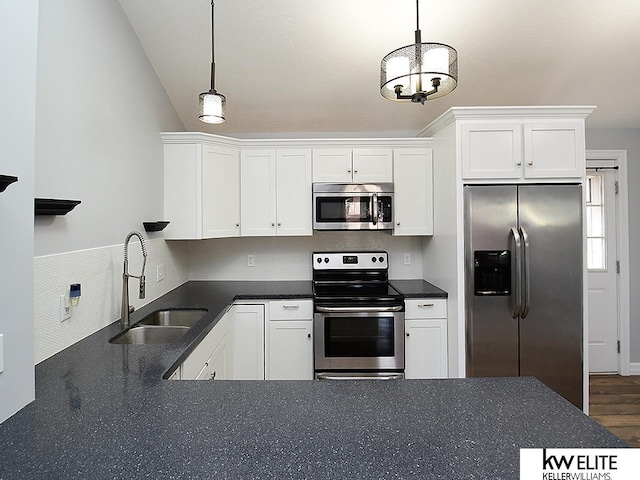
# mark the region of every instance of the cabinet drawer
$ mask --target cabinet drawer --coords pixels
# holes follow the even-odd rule
[[[405,299],[405,318],[408,319],[433,318],[447,318],[447,310],[446,299],[422,298],[424,299]]]
[[[312,300],[278,300],[269,302],[269,318],[271,321],[278,320],[308,320],[313,318],[313,304]]]

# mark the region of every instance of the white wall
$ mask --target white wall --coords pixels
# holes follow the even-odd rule
[[[114,0],[46,0],[40,6],[38,47],[35,182],[35,197],[76,199],[83,202],[66,216],[36,217],[35,225],[35,277],[35,289],[29,301],[36,303],[35,360],[40,361],[119,318],[122,265],[122,244],[129,230],[143,230],[142,221],[163,220],[163,151],[160,132],[185,130],[118,2]],[[185,245],[166,244],[157,233],[150,245],[146,303],[187,280],[187,270],[184,258]],[[71,320],[59,322],[59,296],[68,291],[70,283],[82,283],[82,299]],[[156,285],[155,265],[165,264],[165,279]],[[6,88],[21,103],[33,96],[33,86],[20,96]],[[130,284],[132,302],[139,306],[136,293],[136,281]],[[33,339],[30,358],[33,365]]]
[[[195,241],[189,242],[190,280],[311,280],[311,253],[317,251],[348,250],[384,250],[389,253],[390,277],[394,279],[422,279],[422,237],[395,237],[383,232],[316,232],[310,237],[249,237]],[[403,265],[403,253],[411,253],[411,266]],[[255,267],[246,266],[249,253],[255,255]]]
[[[121,243],[131,229],[142,229],[142,222],[161,220],[163,209],[163,152],[159,132],[164,131],[180,131],[184,129],[123,11],[116,0],[48,0],[41,3],[40,12],[37,87],[37,116],[35,193],[37,197],[77,199],[83,202],[66,216],[37,219],[35,226],[35,256],[53,254]]]
[[[587,149],[627,149],[628,173],[629,215],[630,282],[630,342],[631,346],[630,355],[630,362],[635,363],[640,362],[640,306],[640,297],[636,294],[640,289],[640,191],[637,187],[640,183],[640,129],[586,129],[586,143]]]
[[[0,374],[0,423],[34,399],[33,336],[33,198],[36,104],[35,99],[37,50],[38,0],[1,0],[0,5],[0,63],[3,67],[3,72],[0,76],[0,174],[17,176],[19,181],[0,194],[0,251],[1,255],[0,280],[0,303],[2,310],[0,317],[0,332],[2,336],[3,370]]]

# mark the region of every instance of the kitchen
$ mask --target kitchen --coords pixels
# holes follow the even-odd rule
[[[29,33],[29,43],[15,42],[12,36],[2,44],[19,44],[21,74],[4,78],[10,97],[1,102],[14,112],[16,129],[5,130],[3,138],[7,151],[3,172],[20,178],[1,195],[5,225],[11,225],[12,240],[5,238],[2,250],[13,252],[3,275],[3,304],[7,309],[7,318],[22,318],[22,322],[3,320],[5,367],[2,377],[2,392],[15,392],[7,401],[6,417],[33,399],[33,359],[39,362],[118,319],[123,239],[126,233],[149,220],[162,220],[162,148],[159,132],[185,130],[120,7],[114,2],[99,2],[83,11],[76,2],[41,3],[38,22],[37,2],[20,2],[28,4],[16,10],[26,16],[20,24],[32,27],[14,36],[21,38]],[[158,265],[164,265],[164,280],[148,282],[147,299],[157,298],[188,279],[251,280],[270,278],[280,280],[310,279],[309,252],[330,248],[379,249],[390,252],[391,278],[424,278],[447,291],[452,291],[437,257],[437,246],[448,239],[441,237],[426,238],[325,232],[306,240],[271,237],[258,239],[244,238],[165,243],[161,234],[151,234],[148,270],[155,277]],[[586,130],[587,148],[626,148],[630,154],[629,183],[639,178],[637,126],[618,128],[611,125]],[[34,197],[72,198],[83,202],[65,217],[36,221],[34,233],[29,233]],[[58,297],[72,283],[82,283],[84,293],[70,323],[58,323]],[[593,118],[603,109],[597,94],[594,98],[557,100],[554,104],[599,104]],[[630,232],[638,232],[632,205],[638,205],[637,193],[630,191]],[[207,52],[198,63],[205,88],[207,81]],[[394,117],[427,115],[423,111],[407,113],[405,104]],[[31,262],[36,270],[36,301],[34,313]],[[222,90],[224,74],[232,81],[219,59],[218,81]],[[248,253],[255,255],[255,268],[246,267]],[[99,91],[97,110],[86,108]],[[631,351],[631,362],[640,362],[639,352]],[[411,265],[404,266],[403,253],[410,253]],[[631,256],[632,271],[637,271],[638,257]],[[638,35],[629,32],[629,49]],[[456,105],[478,104],[455,99]],[[423,120],[417,129],[425,127],[431,120]],[[205,20],[201,33],[207,36]],[[36,325],[29,327],[30,319],[35,318]],[[102,97],[119,100],[102,102]],[[217,48],[222,52],[222,39]]]

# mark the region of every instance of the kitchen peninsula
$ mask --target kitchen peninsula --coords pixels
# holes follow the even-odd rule
[[[118,321],[101,330],[36,366],[36,400],[0,425],[0,479],[47,478],[392,478],[518,478],[520,447],[625,447],[625,444],[534,378],[322,382],[314,381],[168,381],[163,379],[235,300],[279,298],[311,298],[311,282],[188,282],[132,314],[132,323],[155,310],[171,307],[207,308],[209,313],[178,342],[164,345],[114,345],[108,342],[120,329]],[[398,285],[421,287],[412,281]],[[428,293],[404,291],[408,296]]]

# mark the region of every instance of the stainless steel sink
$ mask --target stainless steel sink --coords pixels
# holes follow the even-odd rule
[[[171,343],[176,341],[189,331],[190,327],[186,326],[169,326],[147,325],[138,325],[126,330],[110,340],[110,343],[117,344],[134,344],[138,345],[151,344],[164,344]]]
[[[207,309],[167,309],[153,312],[142,319],[138,324],[145,325],[168,326],[173,326],[192,327],[207,313]]]

